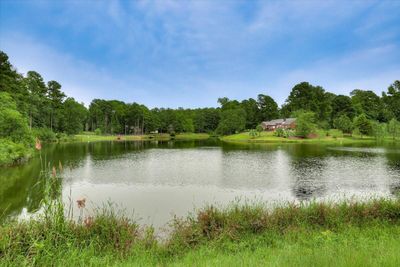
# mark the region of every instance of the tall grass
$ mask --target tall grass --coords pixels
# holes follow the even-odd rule
[[[60,184],[56,168],[48,169],[43,174],[42,180],[45,185],[46,197],[43,201],[43,212],[29,220],[3,222],[0,228],[0,265],[110,265],[114,263],[130,263],[140,265],[148,265],[173,264],[175,261],[190,265],[200,265],[196,262],[188,263],[188,257],[199,258],[207,262],[208,258],[196,253],[210,253],[215,256],[221,249],[233,257],[243,245],[250,261],[251,250],[257,253],[257,248],[267,248],[272,257],[278,243],[295,245],[301,247],[308,242],[308,238],[321,238],[325,240],[338,234],[346,242],[346,232],[353,233],[363,228],[368,234],[365,240],[369,242],[382,233],[387,234],[394,231],[400,232],[400,199],[372,199],[366,202],[316,203],[285,204],[271,209],[262,204],[233,204],[225,209],[208,206],[184,218],[174,218],[171,222],[171,231],[165,240],[157,239],[153,227],[141,227],[135,222],[126,217],[112,206],[107,206],[97,210],[93,216],[84,216],[85,202],[84,198],[72,204],[78,208],[80,216],[79,220],[72,220],[71,212],[66,211],[62,201]],[[392,242],[400,246],[399,237],[390,236]],[[230,261],[225,254],[221,259],[225,258],[227,266]],[[347,242],[356,242],[352,235]],[[210,252],[204,248],[210,247],[215,248]],[[398,258],[392,255],[394,263]]]

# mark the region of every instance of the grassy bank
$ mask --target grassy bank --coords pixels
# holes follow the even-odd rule
[[[258,135],[254,137],[249,134],[249,132],[244,132],[240,133],[226,136],[219,138],[223,141],[228,142],[237,142],[260,143],[304,143],[327,144],[350,145],[354,144],[375,143],[376,139],[372,137],[348,136],[339,137],[325,136],[313,138],[306,138],[302,139],[298,138],[287,138],[274,136],[274,132],[262,132]],[[393,139],[387,139],[387,141],[393,142]]]
[[[201,140],[208,139],[211,135],[204,133],[181,133],[174,136],[167,134],[156,134],[134,135],[119,135],[121,136],[113,135],[96,135],[92,133],[87,132],[87,133],[75,135],[70,141],[82,142],[105,141],[118,141],[118,140],[122,141],[127,140],[125,141],[146,140],[173,140],[171,139],[178,140]]]
[[[51,206],[40,218],[26,222],[5,222],[0,229],[0,265],[32,265],[47,266],[51,265],[84,266],[114,265],[123,266],[399,266],[400,259],[400,200],[379,199],[362,203],[352,202],[332,204],[311,203],[307,204],[289,204],[269,209],[262,205],[232,205],[224,210],[210,206],[199,210],[191,216],[180,219],[174,219],[171,223],[171,231],[166,240],[158,241],[151,227],[142,227],[109,208],[99,210],[95,216],[83,218],[78,222],[73,222],[64,218],[63,206],[53,200]]]

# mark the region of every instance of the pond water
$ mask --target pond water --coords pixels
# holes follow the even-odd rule
[[[46,145],[41,152],[43,161],[58,167],[60,161],[63,167],[62,178],[62,192],[64,201],[74,203],[79,198],[86,197],[89,209],[99,206],[110,201],[125,209],[125,213],[144,224],[152,224],[157,227],[164,225],[175,215],[183,216],[194,210],[208,204],[224,205],[233,201],[265,201],[272,203],[287,201],[300,201],[313,199],[334,200],[352,197],[393,196],[400,191],[400,147],[390,146],[338,147],[306,144],[268,145],[237,145],[224,143],[211,139],[202,141],[105,142],[58,144]],[[1,217],[14,216],[22,216],[35,212],[40,206],[43,195],[43,189],[38,183],[41,162],[38,156],[24,165],[0,169],[0,213]]]

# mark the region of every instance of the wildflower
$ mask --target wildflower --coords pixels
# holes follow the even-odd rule
[[[85,205],[86,199],[84,198],[80,199],[78,199],[77,202],[78,208],[85,208]]]
[[[36,140],[35,147],[37,150],[41,150],[42,146],[40,141],[37,137]]]

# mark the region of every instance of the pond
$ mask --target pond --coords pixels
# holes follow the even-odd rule
[[[224,205],[233,201],[264,201],[271,203],[290,201],[319,200],[335,200],[352,197],[393,196],[400,191],[400,148],[395,146],[340,147],[309,144],[262,145],[228,144],[212,139],[200,141],[102,142],[58,144],[47,144],[41,152],[42,162],[47,162],[50,166],[62,164],[62,192],[64,201],[74,203],[79,198],[86,197],[90,210],[110,201],[125,209],[126,214],[144,224],[152,224],[157,227],[165,225],[174,215],[183,216],[194,210],[208,204]],[[0,214],[3,218],[9,216],[25,216],[34,212],[40,207],[43,196],[43,189],[38,182],[41,165],[41,159],[37,156],[26,164],[0,169]]]

